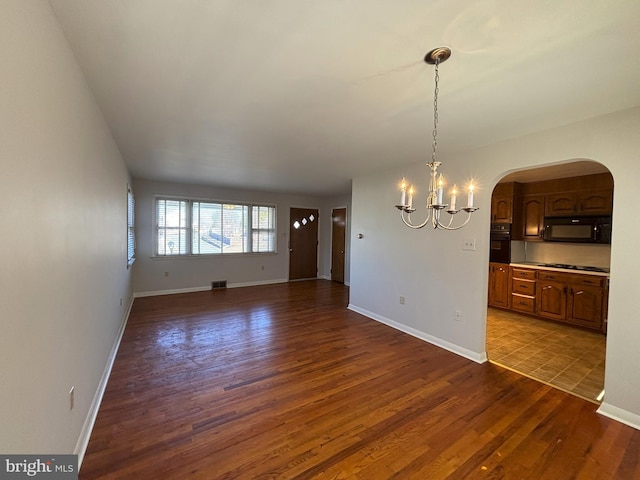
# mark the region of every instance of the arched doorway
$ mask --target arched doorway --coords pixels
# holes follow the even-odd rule
[[[522,170],[506,175],[496,186],[492,200],[492,221],[511,231],[508,243],[509,261],[490,262],[486,352],[490,361],[594,402],[599,402],[603,396],[606,340],[606,315],[610,242],[594,243],[580,238],[552,242],[543,235],[545,226],[556,218],[560,224],[572,220],[589,222],[596,218],[612,218],[613,178],[607,168],[597,162],[581,160],[556,165]],[[496,247],[495,237],[490,242],[493,254]]]

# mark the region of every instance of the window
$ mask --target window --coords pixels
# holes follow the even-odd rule
[[[275,251],[276,235],[275,208],[263,206],[253,206],[252,211],[252,252],[271,252]]]
[[[180,200],[158,199],[156,204],[157,238],[157,255],[179,255],[189,253],[187,246],[188,233],[187,212],[188,202]]]
[[[156,256],[221,254],[236,253],[276,253],[276,208],[273,206],[223,203],[183,199],[156,198]]]
[[[127,194],[127,267],[131,266],[135,260],[135,222],[134,209],[135,205],[133,193],[130,187],[128,185]]]

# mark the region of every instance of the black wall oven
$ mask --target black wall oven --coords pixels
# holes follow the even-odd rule
[[[490,262],[505,263],[510,263],[511,257],[511,224],[499,223],[491,224],[490,237]]]

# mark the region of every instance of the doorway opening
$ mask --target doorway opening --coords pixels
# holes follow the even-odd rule
[[[613,179],[608,169],[597,162],[582,160],[518,171],[505,176],[493,190],[491,219],[492,226],[507,225],[511,233],[508,262],[495,256],[489,264],[489,277],[486,349],[488,358],[492,362],[596,403],[601,403],[604,393],[607,309],[610,244],[585,241],[554,242],[545,238],[544,229],[550,218],[585,218],[596,215],[611,219],[612,214]]]

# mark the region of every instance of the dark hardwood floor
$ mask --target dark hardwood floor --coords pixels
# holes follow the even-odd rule
[[[347,310],[348,289],[339,284],[323,280],[136,299],[128,322],[82,466],[79,478],[174,479],[444,479],[640,479],[640,431],[596,414],[594,404],[490,363],[480,365]]]

